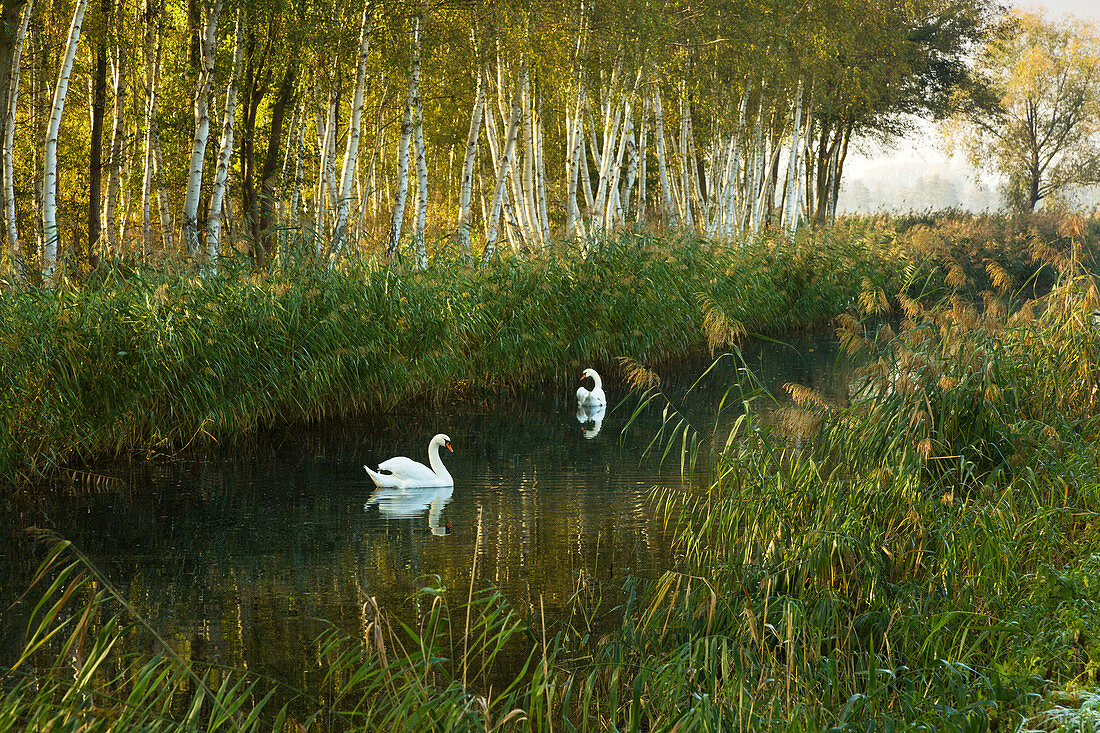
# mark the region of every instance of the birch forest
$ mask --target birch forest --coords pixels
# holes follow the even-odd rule
[[[3,144],[4,277],[51,280],[59,267],[74,273],[115,261],[151,263],[180,254],[211,265],[232,252],[266,268],[288,257],[316,257],[332,264],[356,252],[379,252],[427,266],[431,252],[447,247],[473,265],[506,253],[529,256],[562,237],[586,241],[623,226],[685,231],[710,239],[787,231],[833,219],[846,159],[858,142],[903,133],[916,117],[943,118],[973,81],[963,61],[990,32],[994,8],[984,0],[820,0],[810,3],[773,0],[490,2],[478,0],[419,5],[380,0],[3,0],[0,46],[0,103],[6,111]]]

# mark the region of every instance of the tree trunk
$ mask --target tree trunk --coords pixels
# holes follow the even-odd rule
[[[212,269],[216,269],[219,254],[223,201],[233,149],[234,128],[238,91],[238,81],[243,51],[243,27],[244,13],[243,6],[238,6],[235,24],[233,58],[229,76],[216,171],[211,194],[206,241],[209,264]]]
[[[469,222],[473,183],[474,164],[476,160],[482,115],[485,104],[484,69],[479,67],[477,73],[475,99],[468,133],[459,200],[458,242],[466,258],[470,258],[471,247]]]
[[[153,177],[158,203],[158,211],[160,222],[161,238],[163,247],[169,251],[174,249],[174,240],[173,229],[165,181],[165,170],[158,128],[154,125],[154,130],[152,139],[153,155]]]
[[[407,202],[410,155],[410,147],[413,134],[415,107],[420,98],[419,89],[419,16],[414,21],[413,35],[414,56],[410,66],[409,83],[405,110],[402,123],[398,154],[398,178],[387,252],[392,255],[399,247],[405,208]]]
[[[646,169],[648,120],[648,99],[644,99],[642,114],[640,120],[641,124],[638,157],[638,187],[636,211],[636,221],[644,224],[646,220]]]
[[[88,265],[94,268],[97,262],[97,250],[100,246],[101,228],[103,154],[103,123],[106,103],[107,49],[109,35],[107,31],[111,7],[110,0],[100,0],[100,21],[104,26],[96,39],[95,56],[92,84],[91,124],[89,154],[89,202],[87,222],[88,240]]]
[[[292,103],[298,68],[298,49],[293,47],[290,51],[290,59],[284,71],[272,109],[271,120],[267,150],[261,171],[259,205],[259,237],[265,259],[259,264],[266,262],[275,252],[274,234],[276,222],[276,209],[275,205],[277,178],[284,125],[288,106]]]
[[[367,4],[364,9],[361,21],[358,61],[347,144],[342,173],[342,180],[338,198],[336,222],[330,253],[339,256],[345,245],[352,184],[355,180],[358,167],[358,151],[361,132],[361,121],[365,88],[366,70],[373,25],[373,5]]]
[[[142,216],[143,230],[142,253],[151,242],[152,232],[151,201],[153,182],[153,143],[156,133],[157,87],[159,80],[160,58],[162,43],[162,29],[158,12],[156,30],[153,29],[154,12],[150,5],[151,0],[146,0],[144,16],[146,25],[144,42],[146,97],[142,194]]]
[[[23,8],[23,14],[15,37],[10,39],[5,29],[13,27],[22,3],[5,2],[0,13],[0,65],[0,98],[5,114],[3,146],[3,209],[6,222],[6,232],[12,261],[17,278],[24,279],[26,275],[24,260],[20,248],[16,218],[14,180],[14,137],[23,44],[33,9],[33,0]],[[10,6],[14,6],[14,15],[10,15],[12,11]]]
[[[547,208],[546,177],[544,157],[544,136],[542,120],[541,94],[536,107],[535,130],[535,161],[539,216],[539,224],[541,231],[541,238],[544,245],[549,245],[550,233]]]
[[[209,97],[213,81],[216,45],[216,27],[224,0],[214,0],[214,6],[203,12],[202,39],[200,50],[200,69],[196,86],[194,105],[195,133],[193,139],[190,159],[189,174],[182,213],[183,234],[188,253],[193,256],[198,254],[200,247],[200,230],[198,218],[198,209],[205,152],[210,126]]]
[[[120,178],[123,165],[123,144],[125,136],[126,60],[128,55],[122,51],[120,43],[116,43],[114,51],[115,60],[113,72],[114,90],[113,125],[108,165],[108,178],[107,193],[102,225],[108,234],[109,253],[113,256],[117,256],[121,235],[117,235],[114,225],[120,189]],[[120,233],[124,227],[124,223],[120,223]]]
[[[784,215],[784,223],[792,237],[796,230],[798,221],[798,211],[797,207],[799,178],[799,157],[798,152],[800,140],[803,97],[803,80],[799,79],[792,115],[791,142],[788,164],[786,195],[787,201],[786,211]]]
[[[45,145],[43,175],[43,231],[44,243],[42,260],[43,276],[46,282],[52,282],[57,261],[58,244],[60,236],[56,207],[57,189],[57,147],[59,130],[71,73],[80,37],[83,19],[87,5],[87,0],[77,0],[65,47],[63,61],[53,95]]]
[[[492,203],[488,223],[488,230],[485,247],[483,251],[481,263],[482,267],[487,267],[494,257],[499,223],[507,179],[522,115],[522,88],[515,91],[509,118],[508,127],[504,143],[504,149],[498,163]]]
[[[574,236],[578,219],[577,191],[580,174],[580,167],[585,162],[582,156],[583,148],[583,112],[585,89],[581,84],[577,94],[577,102],[571,124],[571,144],[568,171],[568,178],[566,198],[566,214],[565,237],[569,238]]]
[[[674,227],[678,225],[678,219],[676,209],[673,202],[672,194],[667,170],[663,112],[659,90],[655,88],[653,94],[655,121],[655,134],[657,149],[657,156],[659,180],[661,185],[662,207],[664,211],[665,225]]]

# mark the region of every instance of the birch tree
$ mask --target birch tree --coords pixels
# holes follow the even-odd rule
[[[236,13],[232,62],[226,93],[226,98],[221,129],[220,144],[214,181],[211,192],[209,217],[207,227],[206,249],[210,267],[216,269],[219,252],[223,202],[233,150],[234,126],[237,107],[238,83],[243,51],[243,30],[244,8],[240,4]]]
[[[22,280],[25,276],[24,260],[20,247],[15,204],[14,139],[16,114],[18,103],[22,50],[33,8],[33,0],[29,0],[22,10],[22,16],[13,43],[8,92],[5,108],[3,147],[3,209],[6,222],[6,237],[8,241],[11,259],[17,277]]]
[[[470,117],[470,123],[467,139],[460,189],[458,219],[458,244],[468,257],[471,249],[469,220],[472,195],[474,167],[477,155],[483,109],[485,105],[484,68],[479,65],[477,73],[474,105]]]
[[[373,26],[373,7],[368,3],[364,8],[360,25],[358,60],[347,144],[342,173],[342,177],[337,206],[337,213],[331,251],[338,255],[343,249],[345,244],[352,185],[355,180],[358,163],[358,151],[361,132],[361,120],[364,100],[366,73],[369,49]]]
[[[119,198],[123,165],[123,150],[126,126],[125,113],[127,74],[127,54],[123,50],[117,37],[121,32],[120,28],[116,33],[116,41],[113,52],[113,121],[108,163],[108,180],[106,201],[103,213],[102,228],[108,232],[109,252],[117,256],[122,232],[125,226],[125,216],[120,224],[119,235],[115,231],[116,209]]]
[[[80,38],[83,20],[88,0],[77,0],[66,41],[62,64],[54,90],[46,136],[43,169],[43,204],[42,208],[43,230],[42,273],[46,282],[53,282],[60,234],[57,218],[57,148],[59,131],[72,69]]]
[[[203,163],[210,125],[209,98],[213,80],[215,60],[217,22],[223,5],[223,0],[214,0],[214,4],[203,11],[202,36],[200,47],[200,70],[196,86],[194,104],[195,131],[191,149],[189,173],[182,213],[183,236],[189,253],[193,255],[198,253],[200,245],[200,232],[198,218],[198,208],[202,177]]]
[[[498,162],[491,206],[489,212],[485,247],[482,254],[481,265],[486,268],[492,260],[495,254],[500,218],[508,176],[522,115],[522,81],[514,93],[504,143],[504,147]]]
[[[414,54],[410,64],[408,92],[401,128],[398,151],[398,160],[397,183],[387,253],[394,254],[399,246],[408,192],[408,180],[410,157],[410,147],[413,135],[415,108],[419,100],[419,35],[420,19],[417,15],[413,21],[413,42]]]

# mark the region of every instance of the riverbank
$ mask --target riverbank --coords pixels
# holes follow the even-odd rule
[[[768,241],[742,246],[718,246],[694,240],[623,235],[582,255],[573,243],[562,244],[534,260],[502,260],[489,270],[470,270],[440,255],[426,272],[369,261],[346,263],[335,271],[306,264],[258,275],[224,266],[217,276],[200,276],[190,269],[112,271],[79,284],[68,282],[55,290],[9,288],[0,292],[0,372],[10,386],[0,398],[0,475],[37,475],[68,462],[128,453],[155,454],[212,439],[227,440],[258,427],[389,408],[410,399],[498,391],[535,379],[571,383],[584,365],[608,366],[621,355],[643,363],[688,353],[710,338],[718,344],[745,332],[773,332],[822,326],[856,300],[865,281],[892,293],[902,284],[882,241],[850,242],[829,234],[792,243]]]
[[[387,609],[366,602],[352,634],[335,628],[317,643],[318,696],[297,695],[291,713],[265,706],[273,683],[244,670],[228,670],[171,656],[125,608],[125,592],[101,578],[81,584],[75,574],[95,569],[62,545],[37,614],[30,646],[68,619],[37,661],[31,648],[25,666],[44,671],[25,680],[8,675],[0,721],[92,720],[104,709],[121,725],[148,725],[150,709],[175,722],[192,714],[233,729],[291,729],[295,723],[350,730],[674,729],[793,730],[828,729],[1051,730],[1067,709],[1093,698],[1100,653],[1092,630],[1100,624],[1095,576],[1100,547],[1095,519],[1100,513],[1100,415],[1095,398],[1100,357],[1093,315],[1100,305],[1091,256],[1071,234],[1061,247],[1047,245],[1042,263],[1062,280],[1040,303],[1019,308],[1004,267],[984,267],[999,284],[976,300],[949,293],[934,306],[902,294],[893,327],[885,327],[876,290],[860,283],[857,311],[841,321],[841,339],[867,361],[861,391],[838,399],[792,385],[796,404],[778,424],[744,416],[739,439],[717,453],[714,483],[691,490],[658,489],[650,510],[674,529],[678,566],[653,583],[627,577],[613,586],[578,577],[565,614],[519,609],[480,581],[446,589],[429,577],[416,597],[417,622],[402,627]],[[111,651],[136,644],[160,654],[139,669]],[[590,623],[598,609],[618,606],[622,622],[609,630]],[[913,281],[938,290],[933,277]],[[120,625],[102,623],[117,611]]]
[[[153,455],[212,440],[228,440],[259,427],[390,408],[411,398],[441,398],[458,393],[492,393],[537,379],[569,384],[584,365],[610,366],[622,355],[644,364],[679,356],[707,342],[716,347],[748,333],[772,334],[827,326],[835,317],[870,299],[886,308],[904,289],[919,297],[933,297],[947,284],[972,283],[976,290],[998,271],[1033,289],[1037,270],[1029,252],[1035,241],[1056,244],[1058,220],[991,217],[937,223],[857,220],[799,238],[717,244],[633,232],[599,243],[562,242],[532,258],[503,258],[488,270],[470,270],[440,249],[427,272],[371,259],[343,263],[335,271],[304,260],[256,275],[242,262],[224,261],[217,276],[169,263],[156,269],[106,269],[54,289],[0,288],[0,378],[9,386],[0,397],[0,477],[36,476],[64,464],[129,453]]]

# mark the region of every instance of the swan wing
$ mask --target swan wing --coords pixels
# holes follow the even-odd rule
[[[430,467],[406,457],[401,456],[389,459],[379,464],[381,470],[389,471],[396,478],[400,478],[407,482],[413,482],[423,485],[439,485],[429,483],[440,479]]]
[[[577,401],[582,404],[588,401],[590,394],[591,394],[589,390],[582,386],[577,389],[576,393]]]

